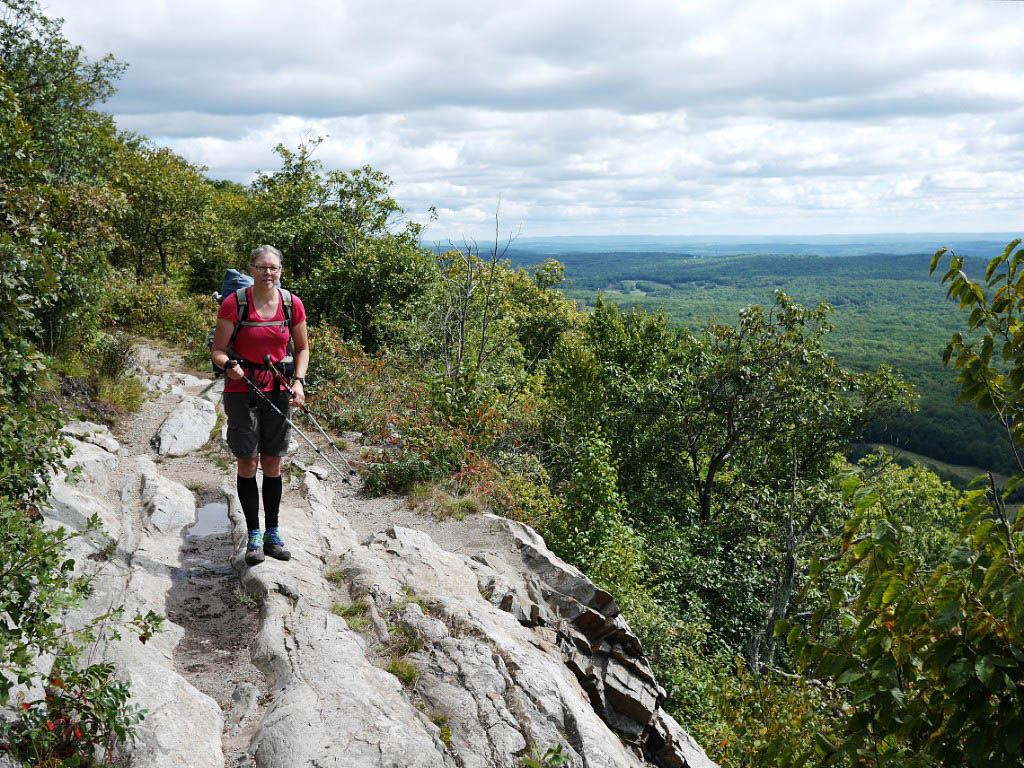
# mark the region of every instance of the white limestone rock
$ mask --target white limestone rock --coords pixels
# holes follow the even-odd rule
[[[140,377],[145,387],[151,391],[183,395],[192,393],[208,384],[208,380],[198,378],[189,374],[176,372],[170,372],[157,375],[144,375]]]
[[[160,534],[167,537],[179,534],[182,528],[192,525],[196,518],[196,506],[194,494],[184,486],[162,475],[153,462],[144,457],[137,457],[145,530],[151,534]]]
[[[118,456],[96,445],[71,438],[67,439],[73,450],[71,456],[65,460],[64,466],[68,470],[77,470],[76,474],[84,487],[91,485],[101,492],[105,491],[108,487],[108,479],[111,472],[117,468],[119,461]]]
[[[163,456],[184,456],[202,447],[209,439],[211,430],[215,427],[217,419],[216,410],[213,404],[207,400],[186,395],[181,402],[168,416],[160,426],[152,441],[157,453]]]
[[[224,380],[222,376],[213,382],[206,385],[200,394],[201,397],[216,405],[221,399],[223,395],[224,385]]]
[[[120,449],[119,443],[113,436],[107,426],[85,421],[78,421],[65,424],[61,431],[66,434],[79,440],[96,445],[110,453],[117,454]]]
[[[135,469],[121,494],[121,505],[112,505],[92,486],[65,487],[58,483],[51,501],[72,529],[93,510],[106,510],[100,515],[106,528],[116,531],[117,546],[111,549],[104,541],[81,537],[69,542],[69,556],[75,560],[77,569],[94,571],[93,592],[80,608],[63,619],[69,628],[79,627],[109,610],[123,605],[126,616],[153,611],[164,614],[173,576],[181,564],[181,527],[191,521],[184,498],[192,495],[182,486],[160,475],[154,463],[144,457],[136,457]],[[174,670],[173,654],[185,631],[168,620],[164,629],[144,645],[129,631],[119,640],[102,631],[90,654],[91,662],[112,661],[118,677],[131,683],[131,702],[147,710],[147,716],[137,730],[134,744],[119,745],[114,761],[142,768],[222,768],[224,761],[221,744],[223,717],[216,702],[196,689]]]
[[[232,694],[232,706],[227,725],[227,731],[233,735],[237,734],[244,722],[254,714],[258,706],[260,694],[258,689],[250,683],[243,683],[236,687]]]

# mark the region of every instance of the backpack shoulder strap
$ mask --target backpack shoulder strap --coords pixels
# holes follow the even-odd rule
[[[234,291],[238,310],[238,322],[241,323],[248,319],[248,300],[247,287],[243,286]]]
[[[292,311],[293,305],[292,294],[287,290],[282,288],[278,288],[282,303],[286,320],[289,330],[292,328]]]
[[[247,288],[243,286],[234,291],[237,308],[237,319],[227,347],[230,354],[234,343],[248,315],[248,307]]]

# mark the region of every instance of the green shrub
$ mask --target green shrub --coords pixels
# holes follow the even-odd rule
[[[92,764],[90,757],[95,748],[99,747],[108,760],[112,759],[114,744],[130,739],[136,725],[143,720],[146,711],[129,703],[130,694],[129,683],[114,678],[115,668],[113,664],[96,664],[84,668],[58,660],[53,677],[47,681],[45,699],[22,703],[13,722],[0,724],[0,741],[6,741],[8,751],[17,761],[34,766],[75,766]]]
[[[379,494],[390,491],[403,492],[419,482],[437,481],[446,478],[463,464],[467,455],[467,448],[460,435],[432,423],[413,427],[404,435],[399,436],[397,452],[381,454],[380,460],[367,466],[363,471],[364,486],[369,493]]]
[[[76,572],[75,561],[67,558],[66,546],[70,539],[100,531],[98,518],[92,518],[83,533],[68,534],[63,528],[50,531],[29,518],[27,511],[0,497],[0,581],[0,615],[18,618],[18,623],[0,635],[0,706],[8,704],[15,682],[30,687],[41,682],[47,689],[45,697],[32,701],[21,700],[16,720],[0,720],[0,744],[6,743],[17,760],[33,765],[77,765],[77,756],[91,753],[91,744],[109,749],[115,741],[126,740],[143,713],[126,705],[129,695],[128,684],[114,680],[112,665],[82,665],[81,655],[100,631],[117,636],[118,629],[127,626],[138,633],[143,642],[159,629],[163,619],[151,612],[124,623],[120,608],[101,615],[77,632],[68,633],[58,619],[62,612],[77,606],[91,593],[90,577]],[[41,661],[49,656],[55,660],[48,676]]]
[[[518,474],[507,474],[494,484],[488,495],[488,501],[495,513],[527,524],[543,533],[555,519],[562,519],[564,514],[562,500],[551,492],[547,485],[536,482]]]
[[[101,334],[94,344],[95,352],[90,356],[95,360],[98,373],[107,379],[116,380],[130,374],[137,363],[137,359],[131,339],[124,333]]]
[[[172,342],[186,351],[186,362],[201,368],[208,362],[209,354],[207,335],[216,322],[217,305],[211,297],[188,295],[175,283],[164,278],[140,279],[126,273],[118,273],[107,283],[102,318],[106,327],[136,334],[152,336]]]

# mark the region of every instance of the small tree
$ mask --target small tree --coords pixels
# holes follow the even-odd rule
[[[157,265],[163,275],[185,272],[188,257],[195,248],[206,220],[211,214],[212,187],[202,175],[203,168],[194,166],[167,148],[129,142],[119,151],[115,187],[125,196],[125,206],[116,220],[122,239],[122,261],[133,268],[138,278]]]
[[[95,61],[87,60],[81,47],[70,42],[63,35],[63,19],[45,17],[37,0],[0,0],[0,64],[10,87],[20,103],[22,115],[32,125],[38,153],[58,181],[87,180],[106,173],[115,147],[115,126],[111,116],[92,108],[115,93],[114,83],[126,67],[109,55]]]

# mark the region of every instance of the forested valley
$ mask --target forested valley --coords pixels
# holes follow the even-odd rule
[[[1013,475],[1013,457],[1005,430],[990,415],[980,414],[958,402],[954,378],[942,364],[942,354],[953,332],[967,331],[967,318],[951,312],[946,288],[928,274],[927,266],[935,250],[926,254],[857,254],[840,256],[801,254],[682,255],[677,253],[598,253],[570,252],[556,255],[566,268],[566,294],[582,306],[592,306],[598,293],[619,307],[665,313],[672,323],[697,331],[711,321],[731,322],[749,304],[771,304],[775,290],[782,290],[793,299],[809,306],[824,300],[835,310],[830,319],[834,329],[825,340],[825,348],[848,368],[866,372],[886,363],[902,373],[919,394],[918,408],[868,425],[861,434],[862,443],[887,444],[945,463],[980,468],[965,479],[950,474],[943,477],[963,485],[982,469]],[[975,281],[983,276],[988,259],[966,258],[964,271]],[[514,261],[526,264],[537,261],[527,247],[516,249]],[[854,446],[861,456],[867,446]]]
[[[1021,525],[1006,503],[1024,475],[1016,450],[1024,425],[1023,253],[1015,240],[988,264],[969,264],[952,251],[900,263],[851,259],[848,291],[814,258],[689,260],[644,272],[638,260],[620,274],[607,264],[563,289],[566,268],[554,259],[514,267],[501,232],[490,247],[423,248],[423,227],[408,222],[380,169],[325,169],[316,158],[317,140],[275,150],[279,165],[243,184],[206,178],[205,169],[137,134],[122,132],[102,109],[125,65],[109,57],[91,62],[34,0],[4,0],[0,10],[0,453],[0,701],[0,748],[21,765],[86,765],[93,747],[127,735],[138,718],[126,686],[80,653],[86,638],[64,635],[56,616],[89,591],[62,557],[63,533],[38,525],[50,474],[61,462],[60,423],[83,413],[110,424],[139,405],[143,387],[131,374],[132,337],[149,335],[186,347],[197,368],[209,365],[206,337],[217,307],[209,297],[228,267],[243,268],[251,247],[270,242],[284,253],[284,283],[307,307],[313,355],[307,389],[312,407],[332,428],[359,430],[371,447],[362,482],[368,494],[408,494],[412,503],[502,514],[534,526],[554,549],[614,595],[667,691],[666,708],[725,766],[1006,766],[1024,764],[1024,579]],[[1003,490],[986,479],[964,493],[921,467],[901,467],[880,453],[849,462],[850,444],[882,427],[910,436],[914,417],[930,423],[929,443],[973,445],[978,408],[1010,436],[992,456],[970,447],[972,460],[1014,476]],[[121,617],[127,631],[154,632],[160,617]],[[17,700],[15,684],[46,683],[46,696]],[[59,678],[44,680],[36,659],[57,657]],[[701,287],[682,307],[672,293],[685,283]],[[932,416],[930,403],[946,405],[952,390],[965,404]],[[924,416],[913,417],[914,384],[921,388]]]

